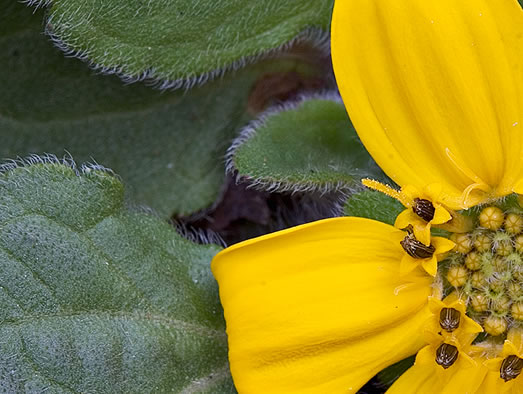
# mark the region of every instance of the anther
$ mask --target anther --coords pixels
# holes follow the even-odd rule
[[[515,247],[518,252],[523,253],[523,235],[518,235],[520,236],[517,236],[514,243],[515,243]]]
[[[436,360],[435,358],[436,363],[446,369],[453,365],[456,361],[458,357],[459,353],[457,347],[446,343],[442,343],[436,351]]]
[[[506,232],[512,235],[516,235],[520,233],[522,231],[523,227],[523,219],[519,214],[515,213],[510,213],[506,216],[504,225]]]
[[[492,259],[493,268],[498,272],[505,272],[508,268],[508,259],[501,256],[497,256]]]
[[[504,219],[504,214],[502,210],[496,207],[487,207],[483,209],[479,216],[479,221],[481,226],[488,229],[493,230],[498,230],[503,225]]]
[[[447,279],[451,285],[457,288],[463,286],[466,282],[468,278],[469,274],[469,271],[463,266],[459,265],[455,265],[450,267],[447,273]]]
[[[473,287],[479,289],[484,287],[488,284],[487,283],[485,276],[481,271],[477,271],[473,272],[470,278],[470,282]]]
[[[503,314],[508,312],[511,306],[511,300],[506,296],[503,295],[498,298],[492,300],[492,309],[497,313]]]
[[[411,209],[421,218],[426,221],[429,222],[434,218],[435,208],[431,201],[425,199],[415,198],[414,200],[414,204]]]
[[[523,302],[516,302],[518,303],[514,303],[511,307],[511,314],[514,319],[521,321],[523,321]]]
[[[523,300],[523,290],[520,283],[517,283],[512,281],[507,284],[507,290],[510,297],[514,300]],[[523,312],[523,304],[522,306],[522,314]]]
[[[507,327],[507,323],[505,319],[500,317],[493,316],[491,315],[486,318],[483,325],[484,327],[485,332],[493,336],[497,336],[502,334],[506,331]]]
[[[495,243],[495,251],[497,255],[502,256],[507,256],[513,251],[513,247],[510,238],[509,240],[505,240]]]
[[[490,252],[484,252],[481,256],[481,270],[487,278],[493,275],[495,271],[494,265],[493,263],[494,259],[494,255]]]
[[[470,252],[473,246],[472,241],[467,233],[453,233],[450,238],[456,245],[454,249],[457,252],[462,254],[466,254]]]
[[[479,270],[481,267],[481,263],[480,256],[477,252],[473,251],[466,256],[465,260],[465,264],[467,268],[473,271]]]
[[[515,252],[510,253],[505,259],[507,265],[508,264],[510,266],[523,266],[523,261],[522,257],[519,253]]]
[[[523,367],[523,359],[515,355],[511,355],[504,359],[501,365],[500,372],[500,377],[506,382],[516,378],[521,374]]]
[[[442,308],[440,312],[440,318],[439,323],[442,329],[450,333],[457,329],[459,326],[461,313],[457,310],[453,308]]]
[[[432,257],[435,251],[435,247],[431,245],[427,246],[421,242],[417,240],[413,234],[409,233],[400,243],[403,248],[411,257],[419,259],[423,259]]]
[[[478,293],[471,296],[471,305],[473,310],[477,312],[484,312],[488,310],[489,305],[489,301],[487,297],[480,293]]]
[[[494,294],[498,294],[500,293],[504,290],[505,286],[505,282],[504,280],[500,278],[495,277],[489,279],[489,288]]]
[[[523,267],[519,266],[520,267],[515,267],[512,274],[515,279],[521,282],[522,280],[523,282]]]
[[[486,252],[491,250],[491,240],[489,236],[485,234],[478,234],[475,238],[474,242],[474,246],[478,252]]]

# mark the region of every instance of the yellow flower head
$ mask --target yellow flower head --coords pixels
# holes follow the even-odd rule
[[[440,184],[432,184],[427,186],[423,192],[410,185],[402,188],[399,192],[390,187],[373,180],[363,178],[362,182],[365,186],[382,192],[390,196],[399,200],[407,208],[397,218],[395,222],[395,227],[402,229],[412,226],[413,233],[418,240],[426,245],[430,245],[430,231],[431,225],[444,224],[452,221],[455,222],[452,215],[440,202],[442,188]],[[466,223],[460,223],[462,228],[467,229]],[[455,219],[458,215],[454,214]]]
[[[440,184],[442,188],[442,202],[451,209],[462,209],[521,190],[522,168],[521,152],[522,126],[521,89],[523,82],[519,71],[523,47],[521,10],[516,0],[442,1],[405,0],[386,2],[371,0],[338,0],[335,4],[332,26],[333,61],[338,84],[346,106],[360,137],[375,160],[389,176],[401,186],[413,185],[420,190],[431,184]]]
[[[523,198],[504,198],[512,193],[523,194],[523,13],[516,0],[335,0],[332,28],[333,65],[344,102],[364,145],[384,171],[402,188],[398,191],[368,179],[364,184],[400,200],[406,208],[392,226],[368,219],[347,217],[323,220],[253,239],[227,248],[214,258],[211,268],[219,284],[229,340],[229,358],[235,385],[240,393],[354,393],[380,370],[415,353],[417,362],[392,385],[389,393],[523,393]],[[431,236],[431,228],[436,226],[448,231],[448,238]]]

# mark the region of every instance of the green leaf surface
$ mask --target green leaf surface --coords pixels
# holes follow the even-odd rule
[[[209,270],[210,259],[218,250],[218,246],[194,244],[182,238],[167,223],[143,213],[130,211],[125,205],[123,185],[115,177],[101,170],[85,167],[80,170],[50,160],[46,162],[11,168],[0,174],[0,334],[0,387],[7,393],[85,393],[234,392],[228,372],[226,338],[216,284]]]
[[[145,1],[141,0],[51,0],[47,26],[57,43],[67,51],[87,58],[91,63],[107,72],[114,72],[136,79],[151,78],[170,81],[185,80],[188,84],[202,82],[219,74],[225,69],[238,67],[264,53],[287,43],[303,33],[310,39],[325,41],[326,35],[316,29],[328,30],[333,0],[200,0]]]
[[[229,152],[228,159],[228,171],[237,170],[239,177],[246,179],[261,188],[272,190],[293,191],[318,190],[324,191],[333,190],[346,190],[358,183],[362,177],[382,178],[383,174],[362,145],[349,119],[343,104],[334,96],[305,99],[297,103],[270,111],[244,129]]]
[[[377,377],[379,381],[385,385],[390,386],[405,372],[413,365],[415,360],[415,356],[411,356],[394,364],[390,366],[378,373]]]
[[[0,145],[0,158],[24,157],[32,153],[51,153],[62,156],[66,150],[79,161],[95,161],[111,168],[120,175],[128,187],[133,201],[151,207],[163,217],[188,214],[209,207],[219,196],[225,176],[224,157],[226,150],[240,127],[248,121],[247,105],[250,94],[257,80],[266,73],[296,69],[296,60],[269,61],[245,69],[234,75],[187,92],[161,92],[139,84],[124,86],[118,78],[95,75],[77,60],[65,58],[42,33],[42,12],[32,15],[33,9],[11,0],[0,0],[0,70],[0,87],[0,130],[2,138]]]
[[[382,193],[372,190],[364,190],[350,196],[344,207],[344,211],[347,216],[364,217],[393,225],[397,216],[405,209],[400,202]]]

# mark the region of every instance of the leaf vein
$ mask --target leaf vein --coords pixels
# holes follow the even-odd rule
[[[150,324],[160,324],[170,329],[181,331],[188,331],[195,332],[206,337],[217,338],[226,338],[226,333],[220,330],[193,323],[171,318],[158,313],[153,313],[145,312],[141,313],[125,311],[120,311],[101,310],[97,311],[84,311],[64,313],[57,313],[41,315],[26,316],[20,319],[7,319],[0,323],[0,328],[22,326],[26,324],[33,324],[38,321],[43,321],[56,319],[71,320],[91,318],[108,319],[127,319],[132,321]]]
[[[22,356],[26,359],[27,363],[36,373],[35,375],[42,377],[46,380],[52,385],[59,387],[71,393],[78,393],[77,391],[69,387],[63,383],[57,381],[49,376],[46,372],[41,370],[37,364],[30,355],[28,350],[24,339],[22,334],[20,334],[20,340],[21,344]]]
[[[49,293],[54,300],[57,306],[61,306],[61,303],[56,295],[55,289],[49,284],[33,269],[21,259],[16,256],[10,251],[4,247],[0,247],[0,251],[1,249],[10,259],[10,260],[14,261],[18,263],[31,273],[32,277],[38,282],[45,288],[49,291]]]

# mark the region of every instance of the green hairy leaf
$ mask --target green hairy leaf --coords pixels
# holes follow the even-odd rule
[[[65,150],[79,161],[95,161],[111,168],[120,175],[128,187],[132,200],[151,207],[163,217],[188,214],[207,208],[219,197],[225,176],[224,157],[226,150],[240,127],[248,121],[247,103],[253,87],[260,76],[272,71],[283,71],[295,68],[296,60],[269,61],[244,69],[236,74],[187,92],[161,92],[140,84],[124,85],[117,78],[95,75],[77,60],[65,58],[42,33],[41,12],[33,15],[33,9],[11,0],[0,0],[2,11],[0,15],[0,82],[0,128],[2,136],[0,147],[0,158],[14,157],[46,152],[62,156]]]
[[[333,0],[263,0],[183,0],[161,1],[123,0],[51,0],[47,24],[47,28],[57,44],[67,52],[88,59],[93,66],[105,72],[120,74],[132,80],[149,79],[168,81],[164,86],[191,86],[219,75],[226,69],[235,69],[256,58],[297,38],[324,44],[327,36],[319,29],[328,30]]]
[[[397,216],[405,209],[400,202],[380,192],[372,190],[364,190],[350,196],[344,207],[345,214],[348,216],[364,217],[393,225]]]
[[[243,130],[240,136],[233,145],[228,154],[228,171],[238,170],[238,176],[264,189],[287,191],[301,191],[318,190],[323,191],[346,190],[358,183],[362,177],[382,177],[382,173],[363,146],[351,124],[343,105],[337,96],[331,95],[324,97],[318,96],[276,109],[270,110]]]
[[[413,365],[415,360],[415,356],[411,356],[392,365],[379,372],[377,376],[378,380],[385,385],[390,386],[404,373]]]
[[[196,245],[182,238],[166,223],[143,213],[130,211],[124,204],[124,187],[114,176],[96,167],[75,168],[74,164],[66,165],[48,157],[44,160],[32,158],[30,164],[3,166],[0,173],[0,323],[0,387],[7,393],[137,393],[170,392],[198,393],[203,392],[223,393],[234,392],[228,371],[226,339],[216,286],[208,264],[219,247]]]

